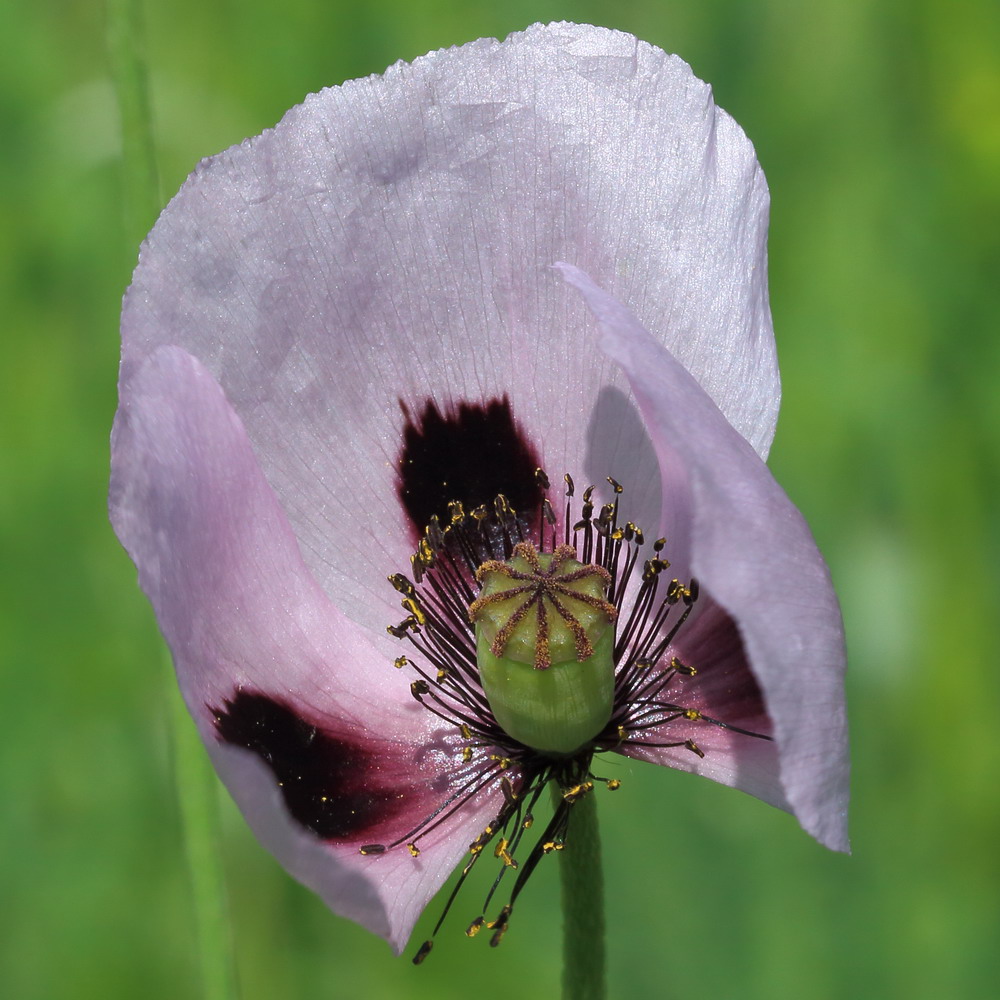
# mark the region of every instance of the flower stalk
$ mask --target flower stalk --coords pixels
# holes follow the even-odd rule
[[[122,197],[126,240],[130,250],[140,244],[158,213],[161,205],[153,132],[143,32],[142,6],[140,0],[107,0],[107,41],[110,65],[119,107],[122,145]]]
[[[238,1000],[238,992],[233,958],[227,894],[219,847],[217,781],[206,758],[200,739],[175,684],[170,683],[171,737],[173,764],[193,904],[203,998],[207,1000]]]
[[[600,840],[595,795],[591,793],[582,797],[573,807],[565,850],[559,852],[559,863],[563,917],[563,1000],[604,1000],[606,995],[604,898]],[[557,802],[561,791],[553,784],[552,798]]]
[[[203,746],[176,686],[171,679],[166,691],[172,709],[170,719],[171,749],[197,933],[202,996],[207,1000],[236,1000],[238,993],[231,945],[228,906],[218,842],[217,782],[205,757]],[[107,40],[109,59],[119,108],[122,142],[121,180],[125,239],[131,255],[158,213],[161,206],[144,43],[141,0],[107,0]],[[174,673],[172,662],[167,673]]]

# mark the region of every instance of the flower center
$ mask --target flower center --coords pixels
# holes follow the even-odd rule
[[[412,578],[394,573],[388,580],[401,596],[406,617],[387,632],[410,643],[418,658],[396,657],[395,666],[417,672],[410,691],[418,702],[452,729],[455,753],[452,790],[439,806],[406,834],[387,844],[362,844],[361,854],[376,855],[405,846],[415,859],[420,853],[418,839],[438,829],[468,802],[480,795],[499,797],[497,815],[469,846],[469,856],[430,938],[418,949],[413,962],[423,962],[458,891],[489,844],[502,866],[482,906],[484,914],[508,872],[513,881],[507,901],[493,921],[478,916],[466,929],[469,937],[488,927],[492,946],[504,937],[516,901],[541,857],[565,847],[573,806],[599,783],[616,790],[621,782],[593,772],[594,755],[633,748],[681,748],[701,758],[706,755],[689,733],[691,727],[718,727],[753,738],[771,738],[710,717],[684,701],[683,686],[697,671],[673,654],[673,642],[698,600],[698,584],[666,576],[665,539],[654,540],[647,558],[640,558],[646,544],[641,529],[632,522],[619,523],[620,484],[609,478],[614,500],[596,508],[593,485],[583,491],[577,520],[573,479],[566,474],[565,506],[561,522],[546,494],[551,485],[541,468],[535,473],[542,500],[535,514],[516,511],[505,496],[467,512],[461,502],[450,502],[445,523],[433,516],[411,560]],[[551,784],[558,789],[552,816],[531,847],[525,846],[543,790]]]
[[[612,578],[604,567],[577,562],[573,546],[560,545],[551,553],[540,553],[530,541],[516,544],[509,562],[490,560],[480,565],[475,578],[483,587],[468,609],[469,619],[475,624],[477,662],[484,692],[498,724],[514,739],[541,752],[569,755],[594,738],[606,725],[612,714],[614,693],[614,628],[617,611],[605,598]]]

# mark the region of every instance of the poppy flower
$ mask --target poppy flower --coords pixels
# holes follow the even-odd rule
[[[539,858],[571,841],[574,801],[601,792],[600,761],[614,752],[705,775],[790,811],[822,844],[844,850],[847,777],[841,619],[827,571],[804,521],[765,467],[780,390],[766,287],[767,187],[749,141],[683,61],[619,31],[557,23],[436,53],[311,96],[271,130],[200,164],[165,210],[145,244],[123,307],[120,402],[112,437],[111,516],[172,652],[181,689],[216,768],[260,840],[330,907],[402,948],[419,913],[456,867],[492,853],[509,873],[492,937],[503,936],[512,903]],[[534,803],[549,783],[561,792],[551,818],[532,826]]]

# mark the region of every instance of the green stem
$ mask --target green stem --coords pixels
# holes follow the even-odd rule
[[[603,882],[600,843],[595,793],[585,794],[573,807],[570,814],[565,847],[559,857],[564,928],[563,951],[563,1000],[604,1000],[606,993],[605,971]],[[559,795],[559,791],[553,787],[553,796]]]
[[[196,729],[178,690],[172,672],[169,679],[171,708],[173,760],[194,909],[204,1000],[234,1000],[238,996],[233,959],[227,895],[219,848],[217,782]]]
[[[131,257],[156,218],[161,206],[144,47],[142,7],[141,0],[107,0],[107,39],[110,67],[118,101],[121,123],[122,151],[122,201],[129,252]]]
[[[204,1000],[234,1000],[237,996],[224,877],[218,845],[217,785],[196,730],[178,692],[171,667],[169,685],[173,761],[194,910]],[[107,36],[109,59],[120,111],[122,142],[122,198],[129,258],[134,259],[135,250],[156,217],[161,206],[143,40],[141,0],[107,0]]]

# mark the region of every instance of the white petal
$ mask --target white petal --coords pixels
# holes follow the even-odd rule
[[[805,522],[758,457],[684,368],[644,330],[636,316],[577,269],[561,266],[565,279],[580,291],[598,321],[600,348],[620,365],[629,378],[656,449],[663,473],[664,515],[681,547],[690,553],[692,573],[736,621],[774,726],[780,761],[780,775],[789,803],[804,828],[824,844],[838,850],[847,850],[848,759],[843,677],[845,656],[841,615],[826,567]],[[679,520],[670,511],[675,503],[690,514]]]
[[[202,164],[164,213],[146,245],[125,305],[123,383],[157,345],[179,344],[214,373],[246,427],[266,476],[280,497],[308,564],[340,610],[369,629],[382,628],[374,587],[404,563],[410,542],[395,492],[403,417],[399,406],[509,396],[514,413],[551,475],[614,476],[626,484],[636,518],[659,506],[659,483],[634,434],[641,426],[624,377],[584,338],[585,313],[548,267],[561,258],[587,269],[653,328],[763,455],[772,439],[779,385],[765,288],[766,186],[749,141],[682,61],[619,31],[562,24],[528,29],[502,43],[483,40],[314,95],[271,130]]]
[[[417,916],[503,801],[496,792],[485,792],[421,844],[422,855],[416,860],[403,848],[377,857],[361,857],[358,846],[404,835],[445,801],[459,770],[447,752],[454,741],[409,695],[409,679],[391,666],[400,644],[388,636],[366,635],[326,598],[305,567],[287,519],[261,472],[242,425],[209,372],[180,348],[163,348],[153,353],[124,387],[113,438],[112,522],[134,561],[174,657],[182,693],[222,777],[256,833],[292,874],[317,891],[334,911],[360,922],[401,949]],[[256,754],[221,741],[218,720],[230,702],[255,694],[279,701],[318,731],[296,748],[304,766],[326,736],[344,741],[343,757],[318,781],[332,780],[329,810],[368,809],[373,819],[360,827],[354,813],[340,817],[340,835],[321,838],[291,818],[273,773]],[[259,733],[260,718],[249,721],[251,742],[269,737]],[[336,798],[346,788],[351,801]]]
[[[704,720],[677,718],[623,745],[620,753],[697,774],[748,793],[778,808],[791,811],[781,780],[778,747],[766,737],[772,736],[773,722],[767,714],[760,688],[747,662],[741,640],[733,620],[704,592],[697,603],[698,614],[685,624],[663,661],[677,655],[681,662],[697,670],[695,677],[678,676],[657,698],[702,713]],[[684,746],[649,746],[642,743],[679,744],[690,738],[705,755],[700,757]],[[729,727],[744,729],[743,734]],[[706,719],[724,724],[718,726]]]

